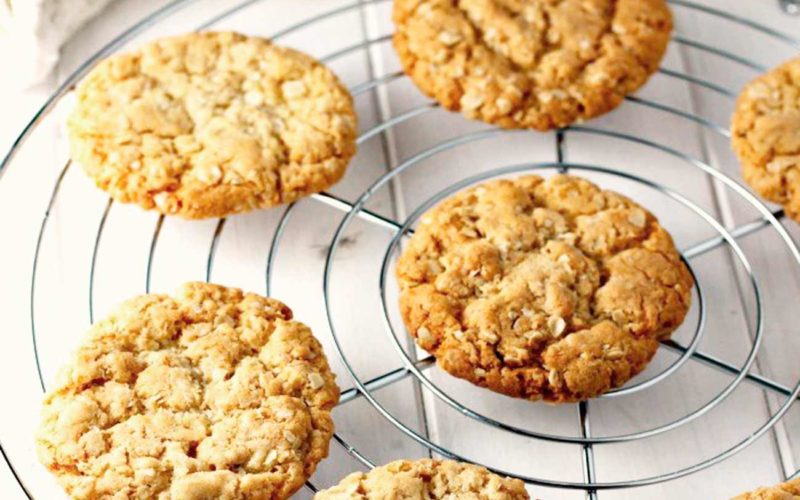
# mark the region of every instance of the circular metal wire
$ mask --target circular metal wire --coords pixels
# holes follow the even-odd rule
[[[389,413],[372,395],[372,390],[412,374],[427,388],[456,408],[476,419],[529,437],[583,445],[586,473],[584,482],[565,482],[515,475],[531,483],[589,491],[645,485],[677,478],[716,464],[743,449],[769,430],[783,416],[800,393],[800,382],[791,389],[749,372],[763,337],[763,313],[757,280],[734,238],[735,231],[728,232],[712,217],[683,196],[651,181],[605,167],[564,163],[559,149],[559,163],[507,167],[482,174],[455,184],[427,202],[426,207],[459,188],[484,178],[529,169],[555,169],[574,168],[623,177],[661,191],[689,207],[719,232],[718,239],[706,243],[708,248],[725,241],[748,274],[756,302],[756,332],[749,355],[741,368],[719,362],[735,375],[734,380],[708,404],[672,423],[647,431],[620,436],[591,437],[587,404],[580,404],[581,438],[534,433],[493,421],[461,406],[433,384],[420,370],[432,366],[431,358],[414,362],[406,353],[389,323],[385,292],[385,280],[389,258],[400,239],[423,209],[419,208],[402,224],[364,210],[364,203],[376,190],[400,172],[424,159],[418,154],[381,178],[353,204],[324,193],[312,198],[347,213],[336,230],[325,263],[323,285],[326,313],[336,349],[357,387],[347,395],[347,401],[362,395],[387,419],[412,439],[445,456],[464,459],[413,431]],[[745,378],[786,396],[785,401],[756,432],[714,457],[676,471],[647,478],[598,484],[593,471],[591,445],[645,438],[669,430],[703,414],[728,396]],[[333,260],[343,232],[355,216],[397,231],[384,257],[380,279],[380,293],[389,334],[404,362],[404,367],[369,381],[362,381],[348,362],[336,332],[328,294]],[[32,132],[54,107],[97,62],[154,24],[173,15],[190,4],[193,0],[177,0],[163,7],[118,36],[80,66],[48,100],[23,130],[0,165],[0,177]],[[747,231],[769,226],[777,232],[800,265],[800,253],[775,216],[744,188],[709,165],[676,150],[633,136],[586,127],[574,127],[557,133],[560,140],[564,133],[589,133],[633,142],[655,148],[688,162],[735,192],[758,210],[764,218]],[[652,378],[610,393],[604,397],[617,397],[650,388],[674,373],[688,360],[694,358],[713,363],[715,359],[696,352],[705,324],[704,295],[696,279],[699,310],[698,324],[689,346],[669,345],[680,352],[678,359]],[[31,336],[39,383],[45,388],[38,352],[35,325],[35,291],[38,258],[47,222],[64,178],[70,166],[68,161],[57,178],[38,235],[31,275],[30,304]],[[672,5],[697,11],[742,25],[796,48],[800,48],[798,40],[770,28],[732,14],[686,0],[670,0]],[[629,102],[682,117],[724,137],[730,137],[727,129],[701,117],[652,101],[630,95]],[[757,71],[765,69],[762,65],[727,51],[678,34],[672,39],[675,43],[721,57]],[[322,20],[346,13],[370,3],[381,3],[389,0],[356,1],[309,18],[277,33],[274,39],[308,27]],[[385,121],[359,137],[360,143],[374,138],[401,123],[424,115],[436,108],[436,104],[428,104]],[[296,204],[292,204],[284,210],[267,255],[265,286],[268,293],[276,254]],[[688,74],[662,68],[660,74],[730,97],[736,94],[731,90]],[[89,316],[94,320],[93,295],[94,270],[103,229],[113,204],[110,198],[99,221],[91,263],[89,295]],[[397,72],[369,80],[350,89],[356,95],[393,83],[404,76]],[[145,288],[149,292],[155,251],[165,217],[160,216],[155,225],[148,255]],[[212,236],[207,259],[206,278],[211,278],[217,246],[226,219],[220,219]],[[247,0],[224,11],[199,27],[205,29],[262,0]],[[322,59],[327,61],[390,39],[390,34],[347,47]],[[336,434],[335,441],[366,467],[373,467],[372,462]],[[32,498],[1,444],[0,451],[26,497]],[[468,142],[464,137],[430,148],[433,153]],[[503,132],[492,130],[478,133],[489,137]]]
[[[749,355],[739,374],[729,386],[707,404],[682,419],[652,430],[621,436],[577,438],[536,433],[501,423],[465,408],[437,387],[415,367],[403,348],[392,327],[386,302],[385,286],[389,257],[401,237],[422,213],[444,197],[470,184],[489,177],[538,168],[557,168],[559,164],[544,164],[507,167],[486,172],[454,184],[420,206],[394,236],[384,256],[380,280],[381,296],[384,312],[384,321],[390,332],[395,347],[404,359],[408,369],[412,371],[428,389],[460,412],[482,422],[523,435],[562,442],[595,444],[625,441],[652,436],[671,429],[700,416],[729,396],[742,380],[754,361],[763,333],[763,321],[759,288],[748,262],[741,249],[730,234],[711,216],[683,196],[667,188],[629,174],[600,167],[577,165],[567,166],[618,175],[641,183],[662,191],[692,209],[724,237],[749,275],[753,286],[757,308],[757,326],[755,339]],[[330,271],[329,266],[335,255],[339,240],[350,221],[376,191],[405,170],[436,154],[472,141],[496,136],[501,134],[520,133],[492,129],[462,136],[439,144],[414,156],[380,178],[354,204],[337,229],[326,264],[326,284],[324,290],[327,307],[329,291],[327,280]],[[343,350],[340,355],[353,376],[357,376],[348,363]],[[605,135],[605,131],[584,128],[585,133],[590,131]],[[331,324],[332,334],[336,337],[335,326]]]
[[[488,130],[442,143],[414,156],[374,182],[355,203],[338,226],[326,259],[323,286],[327,317],[335,345],[346,368],[360,391],[381,414],[412,439],[442,455],[462,460],[468,460],[418,434],[398,419],[377,400],[363,383],[349,362],[337,334],[330,301],[330,284],[332,265],[338,246],[344,232],[357,213],[362,210],[369,198],[397,174],[434,154],[468,142],[476,137],[489,137],[503,133],[514,133],[506,131]],[[592,169],[614,175],[620,175],[665,192],[692,209],[720,233],[737,256],[748,275],[754,294],[756,305],[756,334],[749,355],[732,383],[708,403],[690,414],[659,429],[644,432],[629,439],[637,439],[654,435],[676,427],[705,413],[729,396],[744,378],[752,365],[763,337],[763,310],[758,283],[746,258],[735,240],[716,220],[683,196],[665,187],[642,178],[618,171],[601,167],[576,165],[577,168]],[[634,480],[602,483],[581,483],[541,479],[504,470],[492,469],[499,473],[519,478],[533,484],[575,489],[608,489],[647,485],[678,478],[699,471],[729,457],[750,444],[770,428],[786,411],[800,392],[800,381],[786,402],[775,412],[766,424],[731,448],[711,458],[688,467],[664,474]],[[777,220],[765,206],[736,182],[702,162],[670,148],[623,134],[585,127],[575,127],[575,131],[596,133],[656,147],[663,152],[679,157],[725,184],[756,207],[781,235],[796,260],[800,265],[800,254],[791,239]],[[619,442],[619,438],[567,438],[560,436],[553,439],[558,441],[587,444],[596,444],[604,442]],[[406,366],[430,389],[440,397],[445,396],[433,383],[425,384],[425,377],[411,363]],[[465,414],[470,412],[453,401],[453,405]],[[493,171],[488,176],[497,175],[507,172]],[[459,183],[453,190],[463,187]]]
[[[574,437],[537,432],[504,423],[470,409],[457,401],[437,386],[417,368],[403,346],[391,320],[387,292],[387,280],[391,258],[398,248],[401,238],[409,232],[413,224],[432,206],[461,189],[489,178],[531,171],[559,169],[565,166],[569,169],[608,174],[649,185],[642,179],[611,169],[587,165],[544,162],[523,164],[493,169],[460,181],[441,191],[419,206],[407,219],[388,244],[382,260],[379,283],[385,330],[404,364],[430,391],[457,411],[478,421],[515,434],[556,442],[579,444],[597,444],[625,442],[652,436],[670,430],[699,416],[706,411],[705,407],[686,417],[650,430],[616,436],[588,437]],[[653,386],[675,373],[694,354],[704,334],[705,316],[705,298],[699,281],[689,262],[685,261],[693,277],[698,297],[698,322],[689,346],[677,359],[656,375],[644,381],[611,391],[599,398],[612,398],[635,393]],[[715,219],[695,205],[686,205],[707,220]],[[650,185],[671,197],[676,193],[661,186]],[[709,408],[715,406],[728,394],[724,394],[719,400],[713,400],[706,404]],[[739,247],[724,229],[722,235]],[[733,389],[741,380],[732,382]],[[749,267],[745,259],[742,264]],[[736,256],[743,257],[738,251]],[[682,202],[681,198],[673,197]]]

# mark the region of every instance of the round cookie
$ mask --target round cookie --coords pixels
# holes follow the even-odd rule
[[[731,128],[733,148],[741,161],[744,179],[766,200],[784,205],[787,215],[800,222],[800,57],[791,60],[752,81],[745,86],[737,101]]]
[[[376,468],[366,473],[360,472],[348,475],[337,485],[329,489],[321,491],[315,495],[314,500],[377,500],[390,499],[394,500],[447,499],[469,498],[475,500],[528,500],[529,496],[521,480],[501,477],[480,466],[452,461],[423,459],[415,461],[400,460]]]
[[[434,355],[440,367],[455,376],[510,396],[555,402],[585,400],[622,385],[644,368],[659,347],[659,342],[681,324],[689,308],[693,281],[670,237],[653,215],[628,199],[577,177],[558,175],[545,180],[533,175],[510,180],[497,180],[463,191],[444,201],[424,215],[399,260],[396,271],[401,288],[400,307],[404,321],[420,347]]]
[[[460,111],[468,117],[508,128],[529,128],[544,130],[561,127],[608,112],[618,106],[626,96],[641,87],[658,67],[670,38],[672,18],[664,0],[566,0],[558,2],[542,0],[394,0],[394,44],[404,70],[422,91],[449,110]]]
[[[95,324],[45,399],[37,441],[38,456],[72,498],[235,499],[273,499],[290,497],[314,471],[318,462],[327,455],[333,428],[330,412],[339,400],[339,391],[320,345],[306,326],[293,320],[291,310],[281,302],[221,286],[189,282],[174,298],[164,295],[145,295],[125,302],[107,318]]]
[[[731,500],[800,500],[800,478],[782,483],[772,487],[765,487],[759,488],[753,491],[736,496]]]
[[[77,104],[67,123],[74,158],[101,189],[107,191],[116,201],[136,203],[145,208],[189,218],[219,217],[290,202],[326,188],[340,180],[355,150],[356,120],[351,95],[331,71],[313,58],[297,51],[273,45],[269,40],[226,32],[204,32],[157,40],[131,53],[112,56],[98,64],[77,87]]]

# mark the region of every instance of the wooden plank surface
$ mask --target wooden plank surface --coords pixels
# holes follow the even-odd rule
[[[34,317],[44,381],[49,380],[89,323],[89,304],[99,318],[123,298],[144,291],[148,257],[158,217],[129,206],[110,205],[96,253],[94,247],[108,201],[76,168],[68,169],[43,235],[36,284]],[[15,409],[0,418],[0,439],[35,498],[62,498],[54,483],[35,461],[30,437],[35,427],[40,390],[31,344],[28,287],[37,235],[51,189],[67,158],[60,125],[68,103],[49,117],[0,182],[0,213],[13,215],[0,224],[8,240],[0,273],[7,332],[0,358],[3,396]],[[582,482],[581,447],[519,437],[463,416],[410,378],[374,393],[389,412],[419,435],[468,458],[518,473],[556,481]],[[364,380],[402,365],[384,329],[378,275],[392,231],[361,220],[347,227],[332,263],[329,296],[333,324],[349,363]],[[758,428],[783,401],[745,383],[715,409],[672,432],[628,443],[594,446],[598,481],[621,481],[667,473],[721,453]],[[336,350],[326,316],[322,279],[328,246],[343,214],[312,198],[297,203],[278,249],[271,281],[271,294],[287,302],[322,340],[343,390],[353,384]],[[415,165],[376,192],[368,208],[400,221],[418,206],[457,180],[498,166],[555,160],[554,135],[517,131],[457,145]],[[566,132],[567,161],[614,168],[670,187],[730,227],[755,218],[758,212],[693,166],[656,148],[586,130]],[[638,489],[601,492],[598,498],[724,498],[755,485],[776,482],[800,464],[800,412],[794,408],[780,425],[745,451],[715,467],[683,479]],[[743,250],[759,278],[766,316],[764,344],[754,370],[789,386],[800,378],[794,302],[800,285],[800,268],[772,230],[741,240]],[[690,359],[676,375],[639,394],[589,402],[592,433],[603,436],[645,431],[697,410],[727,385],[733,378]],[[728,249],[720,248],[691,261],[706,300],[706,332],[699,349],[736,365],[745,361],[754,330],[754,297],[742,268]],[[345,179],[331,192],[351,202],[386,171],[422,151],[463,134],[480,133],[488,128],[437,109],[409,120],[363,143]],[[584,125],[588,128],[633,135],[679,150],[740,180],[738,167],[725,139],[673,114],[629,101],[614,113]],[[229,218],[219,234],[210,280],[263,293],[266,288],[266,259],[282,210],[271,210]],[[575,437],[579,432],[577,406],[532,404],[486,393],[432,368],[424,374],[461,404],[497,420],[537,432]],[[210,248],[219,221],[187,222],[165,218],[153,255],[151,289],[162,293],[189,279],[206,279]],[[338,434],[371,460],[379,464],[396,458],[427,456],[429,452],[396,429],[362,398],[335,410]],[[281,42],[323,57],[347,46],[391,33],[388,1],[352,10],[289,35]],[[684,7],[675,6],[679,34],[771,66],[798,50]],[[127,24],[165,2],[118,2],[65,48],[58,76],[12,104],[21,127],[25,113],[85,58]],[[655,212],[683,249],[716,233],[682,204],[651,188],[607,174],[587,174],[592,181],[627,194]],[[638,97],[726,126],[733,101],[667,75],[656,75]],[[309,15],[349,4],[350,0],[279,0],[254,4],[214,27],[267,35]],[[663,67],[707,79],[734,92],[755,73],[737,64],[673,42]],[[357,96],[361,132],[427,102],[406,78]],[[350,87],[399,70],[389,42],[329,62]],[[725,8],[788,33],[800,33],[800,20],[779,13],[774,2],[703,0],[704,5]],[[189,30],[222,9],[217,1],[203,0],[143,38]],[[363,466],[333,442],[330,456],[313,480],[322,487]],[[393,307],[395,295],[392,280],[387,286],[390,315],[403,345],[415,356]],[[583,498],[581,491],[534,487],[530,490],[542,498]],[[0,490],[23,498],[5,465],[0,462]],[[698,319],[696,306],[675,338],[687,344]],[[663,348],[640,381],[676,359]],[[0,145],[13,132],[4,120]],[[785,224],[796,238],[796,226]]]

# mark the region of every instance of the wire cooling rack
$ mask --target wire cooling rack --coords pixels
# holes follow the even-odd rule
[[[794,264],[800,264],[800,251],[780,221],[783,211],[772,210],[709,160],[663,142],[591,122],[553,132],[552,160],[489,167],[449,181],[418,203],[404,219],[370,207],[377,195],[395,190],[402,176],[441,156],[496,139],[531,137],[531,132],[480,127],[416,149],[410,156],[398,160],[352,197],[324,192],[282,210],[276,219],[266,253],[265,292],[272,292],[281,249],[288,245],[292,223],[302,203],[316,203],[340,214],[324,253],[321,279],[324,314],[330,334],[328,356],[341,362],[340,381],[351,379],[354,386],[343,391],[340,406],[364,400],[398,431],[402,439],[418,444],[427,454],[477,462],[493,470],[540,486],[584,491],[588,498],[602,497],[602,491],[638,487],[679,479],[724,462],[775,429],[800,394],[800,381],[790,385],[760,374],[757,359],[767,331],[763,284],[740,241],[749,234],[769,232]],[[727,375],[725,383],[703,401],[679,415],[640,429],[593,435],[590,410],[595,400],[575,405],[579,421],[576,434],[526,425],[474,406],[452,392],[452,383],[437,375],[433,358],[413,348],[398,321],[390,269],[404,238],[412,232],[422,213],[444,198],[478,181],[527,172],[543,173],[567,172],[608,182],[620,182],[654,199],[665,200],[706,229],[706,236],[682,247],[683,258],[695,277],[693,312],[687,320],[685,338],[663,341],[663,350],[674,352],[674,358],[595,401],[624,409],[624,399],[658,389],[690,365],[695,365]],[[654,474],[608,481],[599,478],[596,453],[601,446],[651,440],[705,418],[743,387],[750,385],[774,397],[768,411],[755,426],[744,428],[738,438],[724,448],[683,465]],[[436,404],[452,409],[454,415],[519,440],[579,447],[582,478],[577,480],[547,477],[534,470],[513,469],[475,458],[432,437],[426,426],[411,425],[377,395],[380,390],[410,380],[416,383],[417,403]],[[367,374],[352,358],[353,352],[337,317],[339,291],[334,283],[338,259],[352,242],[350,234],[358,223],[385,232],[386,239],[376,267],[381,327],[400,367],[383,373]],[[638,172],[586,161],[573,161],[569,143],[583,139],[655,152],[683,165],[686,171],[713,186],[718,195],[744,206],[751,219],[733,224],[680,190]],[[720,293],[706,282],[695,262],[720,248],[727,251],[741,287],[749,298],[751,340],[738,363],[702,349],[709,323],[716,319],[709,314],[710,295]],[[0,175],[11,169],[32,167],[16,159],[18,153],[94,64],[141,33],[168,20],[195,1],[182,0],[167,5],[121,35],[82,65],[59,89],[25,129],[0,167]],[[59,172],[43,213],[27,282],[3,284],[30,294],[30,351],[34,357],[35,376],[43,392],[47,383],[40,354],[43,344],[37,321],[46,305],[39,299],[40,256],[46,249],[46,230],[59,206],[71,201],[59,198],[67,173],[76,168],[66,159]],[[676,123],[727,142],[729,130],[704,114],[638,95],[628,97],[625,106],[667,115]],[[384,148],[411,122],[444,116],[435,103],[426,102],[375,122],[357,138],[361,146],[380,140]],[[732,25],[795,50],[800,48],[799,40],[751,20],[687,0],[671,0],[672,7]],[[691,50],[744,68],[754,74],[766,70],[765,63],[693,37],[678,26],[672,45],[681,50]],[[372,0],[346,4],[314,14],[271,35],[277,41],[361,9],[388,4],[386,0]],[[727,102],[735,98],[735,91],[690,71],[664,68],[658,74],[675,85],[701,90]],[[114,202],[108,199],[101,212],[89,258],[88,293],[89,320],[94,322],[98,252]],[[4,444],[0,449],[22,492],[31,499],[30,451]],[[372,94],[374,107],[381,105],[381,91],[406,79],[400,71],[382,73],[350,86],[355,98]],[[384,33],[336,50],[320,59],[329,64],[360,51],[373,50],[390,42],[391,33]],[[150,291],[155,271],[154,255],[164,232],[166,218],[158,216],[147,248],[144,291]],[[205,278],[211,279],[227,219],[216,221],[205,264]],[[339,431],[333,439],[363,467],[375,467],[374,460]],[[210,29],[259,2],[250,0],[217,13],[196,29]],[[308,481],[307,488],[316,492],[316,486]],[[475,392],[479,398],[496,396]]]

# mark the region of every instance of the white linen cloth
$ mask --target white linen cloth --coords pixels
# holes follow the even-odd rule
[[[57,61],[60,47],[88,20],[97,14],[113,0],[0,0],[0,58],[4,69],[0,73],[0,84],[7,88],[25,88],[40,82],[47,77]]]

